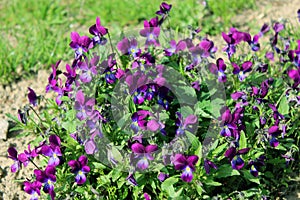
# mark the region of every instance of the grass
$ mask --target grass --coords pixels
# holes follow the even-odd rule
[[[144,20],[155,16],[155,11],[159,8],[160,0],[147,1],[139,0],[101,0],[97,1],[89,0],[11,0],[4,0],[0,2],[0,31],[2,36],[0,39],[0,84],[7,84],[21,78],[25,78],[43,68],[48,68],[59,59],[69,61],[73,54],[68,45],[70,41],[69,37],[70,31],[76,31],[81,34],[88,34],[88,27],[95,23],[96,16],[100,16],[102,23],[113,33],[119,33],[123,27],[135,27],[142,24]],[[201,26],[205,33],[215,33],[221,30],[223,25],[229,25],[229,13],[233,13],[238,10],[242,10],[249,7],[249,2],[254,2],[254,0],[208,0],[208,13],[199,0],[171,0],[167,2],[174,4],[171,14],[173,28],[180,27],[185,29],[188,25]],[[211,22],[217,17],[222,18],[225,23],[212,26]],[[234,2],[228,7],[228,1]],[[208,27],[219,27],[214,29]],[[207,20],[207,24],[202,22]],[[201,19],[205,16],[205,20]]]

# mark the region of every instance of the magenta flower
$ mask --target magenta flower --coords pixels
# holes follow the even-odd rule
[[[76,175],[75,178],[76,183],[79,185],[81,185],[85,183],[86,181],[86,175],[89,171],[90,173],[90,168],[87,164],[88,162],[88,158],[85,156],[83,155],[79,157],[78,160],[72,160],[68,162],[68,165],[72,168],[71,171],[73,173]]]
[[[223,127],[221,131],[220,130],[220,135],[224,137],[233,137],[238,138],[238,128],[236,124],[239,118],[239,116],[235,114],[235,112],[231,114],[231,113],[229,109],[230,108],[226,108],[221,117],[222,123],[221,121],[221,126]]]
[[[271,138],[269,142],[270,144],[270,146],[275,147],[277,147],[279,145],[279,141],[277,140],[277,136],[279,136],[282,132],[283,131],[279,129],[279,126],[275,125],[271,127],[270,127],[268,131],[269,135]]]
[[[32,182],[26,181],[22,184],[24,184],[24,191],[29,194],[31,195],[31,196],[30,200],[38,200],[38,199],[40,195],[40,190],[42,186],[42,183],[38,181],[35,181],[31,183]]]
[[[181,176],[181,179],[186,182],[191,182],[193,178],[193,173],[195,170],[195,166],[198,161],[199,158],[196,155],[186,156],[182,154],[176,154],[173,160],[173,165],[174,163],[175,170],[183,170],[183,172]]]
[[[87,58],[82,62],[80,62],[79,61],[78,66],[82,71],[82,73],[79,78],[84,83],[88,83],[92,81],[92,77],[96,75],[97,75],[97,70],[96,70],[98,62],[99,62],[99,56],[95,56],[89,62]]]
[[[47,166],[45,170],[45,171],[35,169],[34,171],[35,177],[36,175],[36,180],[42,183],[43,185],[43,190],[45,193],[49,193],[52,200],[54,200],[55,195],[54,188],[54,184],[56,181],[56,175],[55,177],[56,170],[54,166]]]
[[[144,170],[148,168],[149,164],[148,160],[152,160],[154,159],[152,155],[151,154],[156,151],[158,150],[158,149],[157,145],[147,145],[146,148],[143,144],[137,143],[135,143],[131,145],[131,149],[133,153],[134,151],[135,157],[135,159],[138,159],[137,166],[139,169]]]
[[[238,74],[238,77],[240,81],[242,81],[247,77],[247,73],[251,71],[253,69],[251,68],[253,64],[251,61],[245,61],[241,66],[240,68],[236,63],[233,62],[232,65],[234,69],[233,72],[233,74]]]
[[[210,57],[214,58],[213,54],[218,50],[218,48],[214,46],[214,45],[213,41],[210,40],[206,38],[205,38],[197,45],[203,50],[202,57],[206,57],[205,58],[210,56]]]
[[[28,146],[28,151],[26,150],[25,149],[23,154],[22,152],[18,157],[19,159],[23,164],[25,168],[28,165],[29,161],[35,157],[39,156],[38,155],[36,151],[36,149],[31,150],[30,147],[30,143]]]
[[[155,13],[158,15],[163,15],[161,16],[166,15],[170,12],[170,11],[172,7],[172,4],[167,4],[166,2],[162,2],[160,6],[160,10]]]
[[[137,183],[137,182],[132,173],[130,173],[126,179],[129,183],[135,186],[139,185]]]
[[[60,164],[60,160],[59,157],[63,155],[62,154],[60,148],[60,142],[61,144],[60,138],[56,135],[51,135],[49,138],[50,145],[46,145],[42,146],[41,151],[42,154],[51,158],[48,161],[48,166],[56,166]]]

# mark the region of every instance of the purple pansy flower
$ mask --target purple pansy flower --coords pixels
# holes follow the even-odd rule
[[[150,116],[150,112],[145,110],[140,110],[138,111],[134,113],[133,113],[131,117],[132,121],[131,127],[134,132],[137,133],[140,129],[145,130],[146,130],[147,121],[146,120],[147,117]]]
[[[182,154],[176,154],[172,162],[173,162],[175,170],[183,170],[183,172],[181,176],[181,179],[186,182],[191,182],[193,178],[193,173],[195,170],[195,166],[198,161],[199,157],[195,155],[186,156]]]
[[[253,51],[258,51],[260,48],[260,44],[258,42],[260,37],[259,34],[255,35],[254,35],[253,39],[251,39],[251,35],[249,33],[245,33],[244,37],[245,37],[244,39],[250,46]]]
[[[144,193],[144,196],[145,200],[151,200],[151,197],[148,195],[150,194]]]
[[[270,144],[270,146],[275,147],[277,147],[279,145],[279,141],[277,140],[277,136],[279,136],[282,132],[283,131],[279,129],[279,126],[275,125],[271,127],[270,127],[268,131],[269,135],[271,138],[269,142]]]
[[[284,117],[282,114],[281,115],[274,104],[269,104],[269,106],[272,110],[273,112],[273,116],[274,120],[279,120],[277,119],[281,120],[285,118]]]
[[[220,82],[226,82],[227,78],[226,79],[225,69],[226,71],[226,66],[223,59],[222,58],[218,58],[217,61],[216,66],[214,63],[210,64],[209,68],[210,72],[218,76],[219,83]]]
[[[170,43],[170,48],[164,50],[166,56],[173,56],[171,55],[176,54],[180,51],[182,51],[186,48],[186,44],[185,41],[182,40],[180,41],[176,44],[176,41],[175,40],[171,40]]]
[[[67,87],[71,86],[74,81],[75,81],[76,85],[78,85],[78,82],[76,82],[77,73],[76,72],[77,67],[76,67],[77,65],[71,67],[69,64],[66,64],[66,72],[63,73],[67,79],[65,83],[66,88]]]
[[[59,156],[63,156],[62,155],[60,148],[60,142],[61,144],[60,138],[56,135],[51,135],[49,138],[50,145],[43,145],[41,149],[41,153],[46,156],[50,157],[50,159],[48,161],[48,166],[56,166],[60,164],[60,161]]]
[[[250,173],[255,177],[259,176],[258,175],[258,171],[260,167],[265,165],[264,160],[267,158],[263,155],[260,156],[260,157],[253,161],[252,159],[248,164],[249,167],[250,165]]]
[[[288,71],[288,75],[294,82],[292,87],[295,88],[297,88],[300,83],[300,67],[297,69],[293,69]]]
[[[19,160],[23,163],[24,167],[26,167],[31,159],[38,156],[37,151],[36,153],[36,149],[31,150],[30,147],[30,143],[28,146],[28,151],[26,150],[24,150],[24,153],[22,153],[18,156]]]
[[[16,149],[13,147],[9,147],[8,150],[7,149],[9,155],[8,158],[11,158],[14,162],[13,166],[12,164],[11,167],[11,172],[14,173],[20,169],[21,167],[21,163],[22,163],[18,157],[18,153]]]
[[[253,69],[251,68],[253,64],[251,61],[245,61],[241,66],[240,68],[237,64],[233,62],[232,65],[234,69],[233,70],[233,74],[238,74],[238,77],[240,81],[242,81],[247,77],[247,73],[251,71]]]
[[[55,65],[51,65],[52,69],[52,71],[49,77],[48,78],[48,85],[46,87],[46,93],[47,93],[51,90],[56,86],[57,86],[57,80],[61,80],[56,76],[58,75],[58,71],[57,69],[61,61],[62,60],[58,60]]]
[[[200,43],[197,45],[203,50],[202,57],[206,58],[210,56],[210,57],[214,58],[213,54],[218,50],[216,46],[215,48],[213,41],[210,40],[206,38],[205,38],[203,39],[202,39]]]
[[[134,177],[132,173],[130,173],[126,179],[129,183],[135,186],[139,185],[137,183],[137,182]]]
[[[54,188],[54,184],[56,181],[56,175],[55,177],[56,170],[54,166],[47,166],[45,170],[45,171],[40,170],[36,169],[34,171],[35,177],[36,175],[36,180],[42,183],[43,185],[43,190],[45,193],[49,193],[52,200],[54,200],[55,195]]]
[[[94,35],[93,39],[92,40],[95,47],[96,44],[105,45],[107,41],[106,38],[102,37],[108,33],[108,29],[104,27],[101,25],[101,21],[99,17],[96,18],[96,23],[89,28],[89,32],[93,35]]]
[[[162,172],[160,172],[157,178],[161,181],[159,182],[162,182],[169,177],[169,175]]]
[[[27,123],[27,114],[19,109],[18,110],[18,118],[20,122],[26,125]]]
[[[226,157],[230,159],[231,165],[233,169],[240,170],[244,165],[244,160],[239,156],[242,154],[246,154],[251,149],[249,148],[245,148],[238,150],[234,147],[229,147],[231,148],[227,149],[224,155]]]
[[[221,126],[223,127],[221,131],[220,130],[220,135],[224,137],[233,137],[238,138],[238,128],[236,124],[237,120],[238,122],[239,116],[234,112],[232,115],[231,113],[229,109],[230,108],[226,108],[221,117]]]
[[[145,46],[153,45],[158,46],[160,45],[158,39],[158,38],[160,34],[160,29],[158,25],[158,18],[156,17],[157,18],[153,18],[149,21],[145,20],[144,23],[144,30],[143,28],[140,32],[140,34],[142,37],[146,37],[146,41]]]
[[[76,95],[75,104],[75,110],[77,110],[78,111],[76,115],[76,116],[79,120],[83,120],[85,119],[93,113],[94,108],[93,108],[95,104],[95,99],[91,98],[91,99],[86,98],[83,93],[82,90],[79,90]]]
[[[99,62],[99,56],[94,56],[90,61],[89,63],[88,58],[85,58],[85,60],[81,62],[78,63],[78,68],[82,70],[82,73],[79,78],[84,83],[88,83],[92,81],[92,76],[98,75],[97,74],[97,70],[96,70],[98,62]]]
[[[265,25],[264,23],[260,30],[259,35],[259,37],[261,37],[270,30],[270,29],[269,25],[265,23]]]
[[[76,32],[71,32],[71,41],[70,46],[75,52],[75,58],[76,60],[80,60],[84,54],[84,53],[88,52],[89,48],[91,48],[91,39],[87,36],[81,36]]]
[[[71,171],[73,173],[77,176],[75,176],[75,182],[76,180],[77,185],[81,185],[85,183],[86,181],[86,173],[90,172],[90,167],[86,164],[88,163],[88,159],[85,155],[81,155],[78,159],[79,160],[72,160],[68,162],[68,165],[72,168]]]
[[[148,160],[152,160],[154,159],[152,155],[151,154],[159,149],[157,145],[151,145],[144,146],[143,144],[137,143],[135,143],[131,145],[131,149],[133,153],[134,151],[135,157],[137,160],[138,158],[137,166],[139,169],[144,170],[148,168],[149,164]]]
[[[208,159],[205,158],[204,161],[204,168],[206,172],[206,174],[209,174],[210,172],[210,168],[218,169],[217,168],[217,167],[213,162]]]
[[[172,7],[172,4],[167,4],[166,2],[162,2],[160,6],[160,10],[155,13],[158,15],[163,15],[161,16],[166,15],[170,12],[170,11]]]
[[[192,125],[197,123],[198,119],[196,116],[191,114],[184,119],[183,118],[180,112],[176,112],[177,118],[175,122],[175,123],[178,128],[176,131],[176,135],[181,136],[179,135],[184,135],[184,134],[186,130],[190,131],[190,128],[187,127],[190,125]]]
[[[32,104],[33,106],[37,106],[38,102],[38,98],[34,90],[29,87],[28,88],[29,92],[28,95],[28,99],[31,105]]]
[[[127,55],[132,55],[133,59],[134,58],[138,57],[141,53],[141,49],[138,48],[137,40],[134,38],[133,38],[129,40],[129,39],[125,37],[126,38],[122,38],[124,39],[122,40],[117,44],[117,48],[121,51],[122,54]]]
[[[24,191],[29,194],[31,195],[31,196],[30,200],[38,200],[38,199],[40,195],[40,190],[42,186],[42,183],[38,181],[35,181],[31,183],[32,182],[26,181],[22,184],[24,184]]]

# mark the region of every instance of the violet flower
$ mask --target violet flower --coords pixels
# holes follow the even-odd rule
[[[274,104],[269,104],[269,106],[273,111],[273,116],[274,120],[276,120],[280,119],[280,120],[284,119],[284,116],[281,114],[279,112]]]
[[[204,168],[206,172],[206,174],[209,174],[210,172],[210,168],[218,169],[217,168],[217,167],[213,162],[208,159],[205,158],[204,161]]]
[[[190,125],[196,124],[198,120],[198,119],[195,115],[191,115],[187,116],[184,120],[180,112],[176,112],[177,118],[175,122],[175,123],[178,128],[176,131],[176,134],[177,136],[184,135],[184,134],[186,130],[190,131],[191,130],[187,127]]]
[[[151,200],[151,197],[148,195],[150,194],[144,193],[144,196],[145,200]]]
[[[90,168],[87,164],[88,162],[88,158],[86,156],[82,155],[76,160],[72,160],[68,162],[68,165],[72,168],[71,171],[73,173],[77,176],[75,176],[75,180],[77,184],[77,185],[81,185],[85,183],[86,181],[86,173],[90,172]]]
[[[152,160],[154,159],[152,155],[151,154],[159,149],[157,145],[150,145],[144,146],[143,144],[137,143],[135,143],[131,145],[131,149],[135,154],[135,158],[138,159],[137,166],[139,169],[144,170],[148,168],[149,164],[148,160]]]
[[[160,172],[157,178],[161,181],[159,182],[162,182],[169,177],[169,175],[162,172]]]
[[[82,71],[82,73],[79,78],[84,83],[88,83],[92,81],[92,77],[96,75],[97,75],[97,70],[96,70],[98,62],[99,62],[99,56],[95,56],[89,62],[87,58],[82,62],[79,62],[78,65],[78,69],[79,67]]]
[[[157,18],[153,18],[149,21],[145,20],[144,23],[144,29],[141,30],[140,33],[141,36],[146,38],[145,46],[148,47],[149,45],[160,46],[158,39],[158,38],[160,34],[160,29],[158,25],[158,18],[156,17]]]
[[[226,66],[223,59],[222,58],[218,58],[217,61],[216,66],[214,63],[210,64],[209,68],[210,72],[218,76],[219,83],[220,82],[226,82],[227,78],[226,79],[225,69],[226,71]]]
[[[108,32],[108,29],[102,26],[101,23],[100,19],[98,16],[96,19],[96,23],[89,28],[89,32],[93,35],[95,36],[92,39],[94,46],[97,44],[101,45],[105,45],[107,41],[105,37],[104,39],[104,34],[105,36]]]
[[[266,24],[262,24],[264,25],[262,26],[258,35],[260,36],[258,37],[261,37],[270,30],[270,29],[269,25],[265,23]]]
[[[229,147],[231,148],[227,149],[224,155],[226,157],[230,159],[231,165],[233,169],[240,170],[244,165],[244,161],[240,156],[240,155],[248,153],[248,150],[249,152],[250,148],[245,148],[238,150],[234,147]]]
[[[116,60],[114,58],[115,55],[114,54],[110,54],[107,59],[108,60],[104,60],[100,65],[100,67],[104,68],[103,74],[105,74],[105,79],[108,84],[112,84],[116,82],[117,79],[120,79],[121,76],[119,75],[122,70],[120,69],[114,69],[114,67],[116,64]]]
[[[71,86],[74,81],[76,81],[76,76],[77,78],[76,67],[77,65],[71,67],[70,65],[66,64],[66,72],[63,73],[67,79],[65,83],[65,85],[66,87]],[[78,83],[76,82],[76,86]]]
[[[236,113],[231,114],[231,113],[229,109],[230,108],[226,108],[221,117],[221,126],[223,127],[221,131],[220,130],[220,135],[224,137],[233,137],[237,138],[238,136],[238,128],[236,124],[237,120],[238,122],[238,116],[234,114]]]
[[[254,161],[252,159],[248,164],[249,167],[250,165],[250,173],[255,177],[259,176],[258,175],[258,172],[259,168],[265,165],[264,160],[267,158],[263,155],[262,155]]]
[[[14,162],[13,166],[12,164],[11,167],[11,172],[14,173],[20,169],[21,167],[21,163],[22,163],[18,157],[18,153],[16,149],[13,147],[9,147],[7,151],[9,155],[8,158],[11,158]]]
[[[95,99],[91,98],[91,99],[86,98],[83,93],[82,90],[79,90],[76,95],[75,102],[75,110],[77,110],[78,111],[76,115],[77,118],[82,121],[92,114],[94,109],[93,108],[95,104]]]
[[[117,48],[121,51],[122,54],[127,55],[132,55],[133,59],[134,58],[138,57],[141,53],[141,49],[138,48],[137,44],[137,40],[134,38],[133,38],[129,40],[129,39],[125,37],[126,38],[122,38],[124,39],[122,40],[117,44]]]
[[[212,58],[214,58],[213,54],[218,50],[218,48],[214,46],[214,45],[213,41],[210,40],[206,38],[205,38],[197,45],[203,50],[202,57],[206,58],[210,56]]]
[[[40,190],[42,186],[42,183],[38,181],[35,181],[31,183],[32,182],[26,181],[22,184],[24,184],[24,191],[29,194],[31,195],[31,196],[30,200],[38,200],[38,199],[40,195]]]
[[[145,110],[140,110],[132,114],[131,118],[132,120],[131,128],[136,134],[140,129],[145,130],[146,130],[147,121],[146,120],[147,117],[150,116],[150,112]]]
[[[279,145],[279,141],[277,140],[277,136],[279,136],[282,132],[283,131],[279,129],[279,126],[275,125],[271,127],[270,127],[268,131],[269,135],[271,138],[269,142],[271,147],[275,147],[274,148],[278,146]]]
[[[297,88],[300,83],[300,67],[297,69],[293,69],[288,71],[288,75],[294,82],[292,88]]]
[[[38,155],[36,151],[36,149],[31,150],[30,147],[30,143],[28,146],[28,151],[26,150],[25,149],[23,154],[22,152],[18,157],[19,159],[23,164],[25,168],[28,165],[29,161],[35,157],[39,156]]]
[[[48,166],[56,166],[60,164],[60,160],[59,157],[63,155],[62,154],[60,148],[60,142],[61,144],[60,138],[56,135],[51,135],[49,138],[50,145],[46,145],[42,146],[41,151],[42,154],[51,158],[48,161]]]
[[[253,51],[258,51],[260,48],[260,44],[258,43],[259,39],[259,34],[255,35],[254,35],[253,39],[251,39],[251,35],[249,33],[245,33],[244,37],[245,37],[244,39],[249,45]]]
[[[167,15],[170,11],[172,7],[172,4],[167,4],[166,2],[162,2],[160,6],[160,10],[155,13],[158,15],[163,15],[161,16]]]
[[[135,186],[137,186],[138,185],[132,173],[130,173],[126,179],[129,183]]]
[[[80,60],[83,56],[84,58],[84,53],[88,52],[88,51],[91,47],[91,39],[87,36],[81,36],[76,32],[71,32],[71,41],[70,46],[75,52],[75,58],[76,60]]]
[[[42,183],[43,185],[43,190],[45,193],[49,193],[52,200],[54,200],[55,195],[54,188],[54,184],[56,181],[56,175],[55,177],[56,170],[54,166],[47,166],[45,170],[44,171],[36,169],[34,171],[35,177],[36,175],[36,180]]]
[[[183,170],[183,174],[182,172],[181,179],[185,182],[191,182],[193,178],[193,173],[195,170],[195,166],[198,161],[198,156],[194,155],[186,156],[182,154],[176,154],[172,162],[173,162],[176,171],[177,170]]]
[[[28,88],[29,92],[28,95],[28,99],[31,105],[32,104],[33,106],[37,106],[38,102],[38,98],[34,90],[29,87]]]
[[[59,80],[58,76],[57,78],[58,72],[58,70],[57,69],[61,61],[60,59],[59,61],[57,61],[55,65],[51,65],[52,69],[52,71],[49,77],[48,78],[48,85],[46,87],[46,93],[47,93],[51,90],[57,85],[57,80]]]
[[[238,74],[238,77],[240,81],[242,81],[247,77],[247,73],[251,71],[253,69],[251,68],[253,64],[251,61],[245,61],[241,66],[240,68],[236,63],[233,62],[232,65],[234,69],[233,72],[233,74]]]
[[[170,48],[164,50],[166,56],[173,56],[171,55],[176,54],[180,51],[182,51],[186,48],[186,44],[185,41],[182,40],[180,41],[176,44],[176,41],[175,40],[171,40],[170,43]]]
[[[24,112],[19,109],[18,110],[18,118],[20,122],[26,125],[27,123],[27,116],[26,112]]]

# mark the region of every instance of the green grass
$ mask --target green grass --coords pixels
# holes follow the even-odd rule
[[[160,0],[147,1],[139,0],[82,0],[78,1],[74,0],[3,0],[0,4],[0,32],[2,37],[0,37],[0,84],[7,84],[20,78],[29,77],[33,73],[42,68],[48,68],[59,59],[70,61],[73,55],[73,51],[68,46],[70,41],[69,36],[71,31],[76,31],[81,34],[88,34],[88,27],[95,23],[95,18],[99,16],[104,26],[108,27],[112,34],[118,34],[122,29],[122,27],[142,27],[143,20],[148,19],[155,16],[155,11],[159,8]],[[208,27],[215,27],[210,23],[203,23],[203,17],[209,21],[214,19],[218,15],[226,21],[228,12],[232,12],[235,10],[241,10],[248,7],[248,2],[253,0],[246,1],[242,0],[220,0],[208,1],[209,11],[206,15],[200,0],[170,0],[168,2],[173,4],[171,15],[172,27],[180,27],[184,30],[188,25],[201,26],[206,33],[212,32]],[[244,2],[234,4],[235,7],[227,5],[227,1]],[[222,30],[219,26],[218,31]]]

